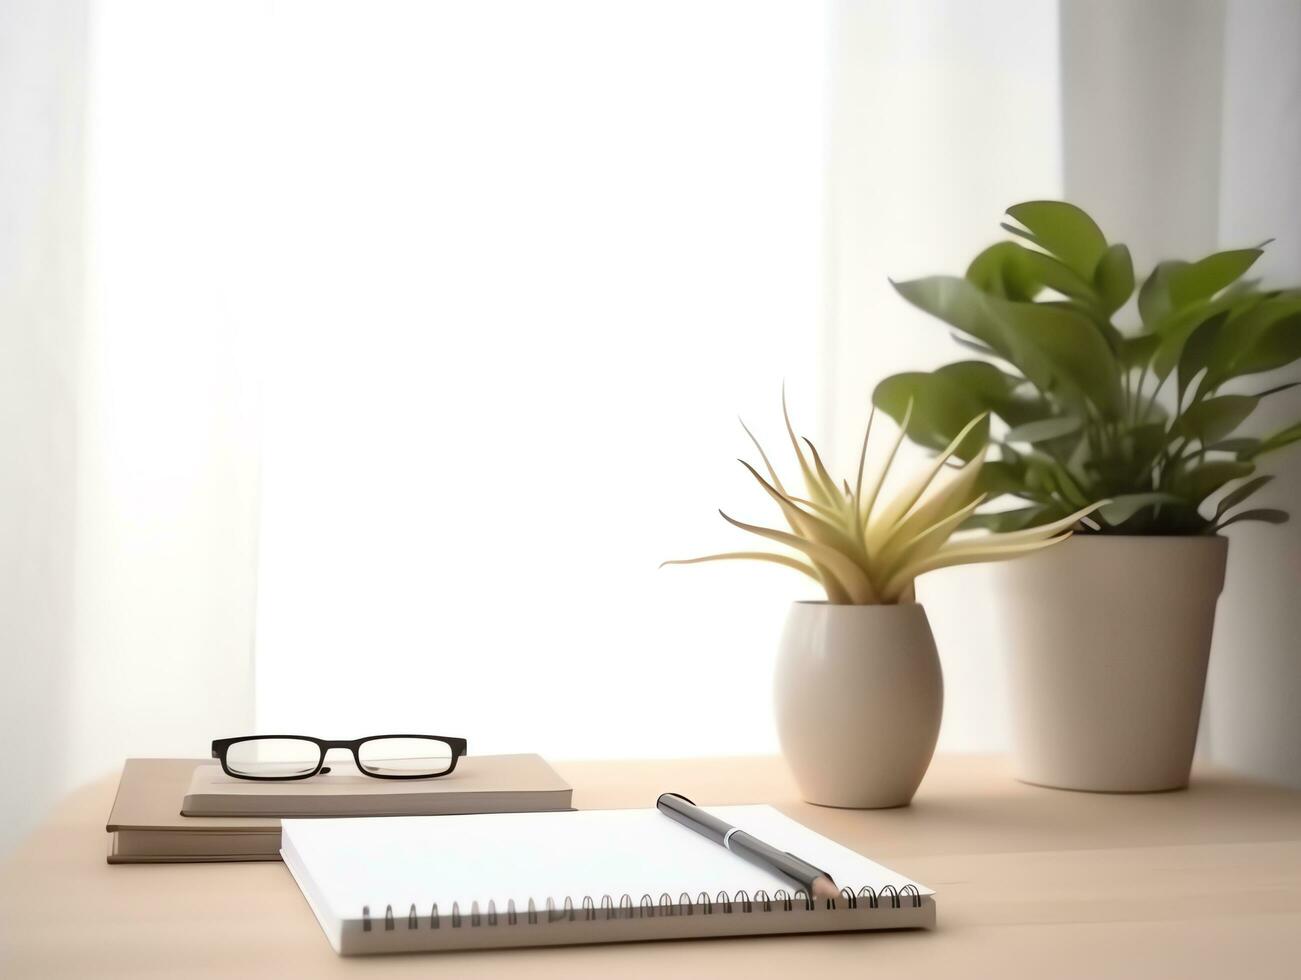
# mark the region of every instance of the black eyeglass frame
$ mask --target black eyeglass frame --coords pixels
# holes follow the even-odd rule
[[[402,780],[439,778],[453,773],[460,758],[468,753],[466,739],[439,735],[417,734],[384,734],[368,736],[353,740],[326,740],[304,735],[265,735],[243,736],[214,740],[211,744],[212,758],[218,759],[224,772],[233,778],[255,781],[291,781],[309,778],[330,770],[324,765],[327,752],[331,749],[346,749],[351,752],[357,769],[370,778]],[[233,745],[244,742],[274,739],[291,739],[314,743],[319,749],[317,765],[311,772],[285,776],[253,776],[233,771],[228,764],[228,751]],[[385,774],[368,771],[361,761],[359,751],[362,745],[370,741],[394,738],[419,739],[442,742],[451,749],[452,755],[448,768],[440,773]]]

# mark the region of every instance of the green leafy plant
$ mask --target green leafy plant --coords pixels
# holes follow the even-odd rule
[[[1265,246],[1220,252],[1195,262],[1160,262],[1137,291],[1138,328],[1121,329],[1112,320],[1136,292],[1133,265],[1126,245],[1111,244],[1086,212],[1065,202],[1035,201],[1012,206],[1007,213],[1016,223],[1001,226],[1021,241],[998,242],[977,255],[962,278],[939,276],[894,284],[907,301],[956,328],[955,340],[981,356],[926,371],[890,376],[875,389],[874,404],[905,424],[909,437],[925,447],[944,448],[976,414],[989,413],[960,443],[954,456],[970,459],[992,435],[999,456],[984,467],[978,489],[992,497],[1008,493],[1020,499],[1021,507],[971,516],[967,525],[1013,530],[1059,520],[1090,501],[1109,500],[1080,530],[1143,535],[1212,533],[1236,521],[1284,522],[1288,515],[1276,509],[1245,509],[1241,506],[1272,477],[1257,474],[1258,459],[1301,439],[1301,422],[1262,438],[1241,435],[1239,428],[1262,400],[1295,386],[1297,382],[1255,391],[1224,391],[1227,384],[1289,365],[1301,357],[1301,289],[1263,290],[1243,278]],[[991,433],[991,416],[1005,426]]]
[[[904,436],[908,413],[882,467],[864,483],[872,417],[867,424],[854,483],[833,480],[813,442],[796,437],[783,399],[784,424],[805,484],[805,497],[788,492],[759,443],[746,427],[768,475],[741,459],[743,465],[782,512],[790,531],[743,523],[719,511],[734,526],[794,550],[796,555],[759,551],[731,552],[663,563],[684,564],[734,559],[767,561],[798,570],[821,584],[830,603],[868,605],[915,601],[914,579],[924,572],[955,565],[1009,558],[1054,544],[1070,536],[1068,528],[1094,507],[1088,506],[1057,521],[1010,533],[986,533],[950,540],[957,529],[985,499],[978,489],[983,465],[983,449],[961,466],[946,466],[959,446],[985,422],[983,416],[969,419],[938,457],[917,472],[899,491],[885,500],[882,490]]]

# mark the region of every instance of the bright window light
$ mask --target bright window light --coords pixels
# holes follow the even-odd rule
[[[255,64],[265,138],[249,187],[261,203],[258,226],[244,230],[263,267],[247,284],[259,305],[263,433],[256,657],[257,728],[340,737],[393,730],[467,736],[472,752],[537,751],[559,758],[772,752],[771,668],[788,602],[818,593],[792,572],[742,565],[658,569],[660,561],[751,543],[714,513],[721,505],[741,518],[775,519],[734,458],[751,454],[736,414],[779,447],[781,383],[806,431],[816,435],[814,368],[821,336],[826,39],[823,6],[804,2],[280,4]]]

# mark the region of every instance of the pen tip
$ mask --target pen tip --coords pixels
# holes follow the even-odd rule
[[[810,888],[810,896],[815,899],[825,899],[836,900],[842,897],[839,889],[829,876],[824,875],[812,880]]]

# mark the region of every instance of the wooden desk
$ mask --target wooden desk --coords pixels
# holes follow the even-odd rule
[[[936,889],[940,927],[933,932],[871,933],[340,959],[334,955],[286,869],[278,863],[108,867],[104,826],[116,781],[105,781],[73,793],[0,871],[0,975],[6,978],[85,977],[457,977],[641,977],[866,975],[898,977],[1297,977],[1301,962],[1301,794],[1217,774],[1202,774],[1189,792],[1123,796],[1072,793],[1024,786],[1011,780],[1000,759],[948,755],[937,759],[912,808],[890,811],[837,811],[802,804],[780,760],[768,758],[647,762],[572,762],[556,766],[575,787],[576,807],[648,806],[663,789],[675,789],[709,804],[771,801],[796,818]]]

